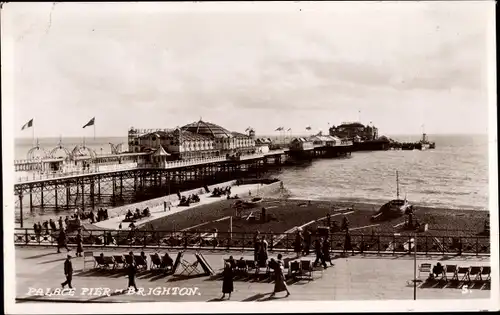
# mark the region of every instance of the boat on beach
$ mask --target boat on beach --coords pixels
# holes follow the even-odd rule
[[[412,212],[413,207],[405,198],[404,200],[399,198],[399,180],[398,171],[396,171],[397,193],[397,198],[390,201],[383,205],[371,218],[372,221],[381,220],[388,220],[400,217],[411,212]]]

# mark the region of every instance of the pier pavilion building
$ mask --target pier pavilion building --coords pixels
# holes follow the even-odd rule
[[[141,130],[132,128],[129,131],[129,147],[131,152],[153,152],[161,148],[166,152],[171,160],[181,159],[204,158],[228,155],[236,155],[251,154],[256,152],[256,146],[253,132],[249,133],[248,135],[236,132],[232,132],[218,125],[200,120],[189,124],[182,127],[168,130],[168,129],[145,130]]]

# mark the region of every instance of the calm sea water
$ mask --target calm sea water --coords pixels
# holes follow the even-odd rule
[[[434,207],[467,208],[480,210],[488,207],[488,139],[486,135],[460,136],[429,136],[430,140],[435,141],[437,146],[436,150],[420,151],[396,151],[356,152],[348,159],[318,159],[307,165],[295,166],[283,168],[277,175],[296,198],[321,199],[361,200],[378,204],[396,196],[396,180],[395,171],[399,170],[400,192],[401,197],[407,196],[408,200],[414,203]],[[115,144],[124,143],[123,149],[127,149],[127,138],[107,138],[86,139],[86,145],[92,148],[98,153],[111,153],[109,142]],[[28,151],[33,147],[31,139],[16,139],[15,159],[25,159]],[[56,147],[59,141],[58,137],[39,139],[40,146],[49,151]],[[78,144],[82,143],[82,138],[63,138],[62,143],[70,151]],[[402,141],[417,141],[419,136],[392,137]]]

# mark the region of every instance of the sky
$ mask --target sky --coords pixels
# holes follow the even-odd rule
[[[329,124],[337,125],[345,121],[359,121],[376,125],[380,134],[417,134],[425,130],[428,134],[488,133],[489,77],[496,67],[488,64],[489,53],[494,52],[494,2],[419,2],[393,3],[389,2],[236,4],[227,3],[86,3],[6,3],[2,10],[2,63],[11,66],[1,75],[10,81],[10,97],[4,106],[14,106],[13,131],[14,137],[32,137],[32,129],[21,131],[21,127],[33,117],[35,137],[76,137],[93,135],[94,128],[81,128],[94,116],[96,136],[125,136],[129,128],[171,128],[202,119],[240,133],[250,126],[259,134],[273,134],[278,126],[292,129],[292,133],[303,134],[308,125],[315,131],[327,131]]]

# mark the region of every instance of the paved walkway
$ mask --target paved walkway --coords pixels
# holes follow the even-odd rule
[[[47,292],[53,292],[64,281],[63,266],[66,255],[65,251],[57,255],[55,248],[24,248],[16,247],[16,297],[20,300],[47,301],[116,302],[184,301],[182,302],[219,301],[222,283],[220,277],[199,276],[189,277],[182,277],[178,275],[165,276],[151,271],[143,271],[138,274],[137,286],[144,289],[144,295],[129,295],[119,291],[124,289],[127,284],[126,274],[119,271],[104,271],[88,270],[94,264],[87,264],[87,270],[83,272],[83,258],[73,258],[74,271],[73,284],[76,289],[73,297],[52,295],[33,296],[29,294],[31,288],[40,288]],[[407,284],[413,277],[413,258],[408,256],[383,258],[375,256],[355,256],[353,257],[337,257],[333,260],[334,266],[315,271],[313,281],[303,280],[288,284],[291,295],[285,300],[322,300],[327,301],[364,300],[413,299],[413,285]],[[265,279],[248,278],[235,280],[231,301],[269,301],[284,300],[282,293],[278,293],[276,298],[268,298],[273,288],[273,283]],[[468,299],[489,298],[491,290],[483,288],[473,288],[464,292],[461,288],[439,287],[430,287],[423,285],[417,289],[417,299]],[[435,263],[439,260],[444,264],[457,264],[461,266],[490,265],[489,258],[463,257],[444,258],[436,256],[419,259],[418,263],[428,262]],[[223,265],[223,258],[228,258],[230,253],[213,252],[207,251],[203,254],[214,270],[219,273]],[[110,295],[95,295],[83,294],[83,288],[103,288],[110,288]],[[235,259],[242,257],[251,259],[253,254],[249,252],[232,252]],[[195,262],[194,252],[186,252],[183,258],[190,262]],[[115,254],[128,252],[122,249],[109,249],[104,253]],[[185,289],[181,291],[177,288],[191,288],[191,292]],[[176,252],[170,252],[171,256],[175,258]],[[149,258],[151,251],[145,251]],[[101,251],[94,251],[96,256]]]

